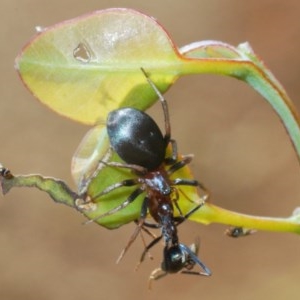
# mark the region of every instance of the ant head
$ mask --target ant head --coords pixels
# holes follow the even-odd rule
[[[167,273],[176,273],[180,271],[187,274],[193,274],[209,276],[211,275],[211,271],[207,268],[197,256],[193,250],[197,251],[197,248],[193,249],[192,247],[190,248],[183,244],[177,244],[170,247],[165,246],[164,251],[164,259],[162,263],[161,269]],[[200,266],[204,272],[193,272],[191,271],[195,265]]]
[[[174,245],[170,247],[166,246],[165,245],[164,252],[164,259],[161,266],[162,270],[163,270],[168,273],[176,273],[182,270],[186,265],[189,259],[188,258],[187,252],[182,250],[179,243],[178,245]]]

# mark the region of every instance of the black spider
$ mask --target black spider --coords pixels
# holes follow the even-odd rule
[[[165,134],[163,135],[157,124],[149,115],[142,111],[130,107],[126,107],[114,110],[109,113],[106,125],[111,147],[119,156],[125,162],[107,162],[107,166],[122,168],[128,168],[137,175],[137,178],[127,179],[117,183],[113,184],[105,189],[94,198],[98,198],[112,191],[121,187],[125,187],[138,186],[128,197],[125,201],[118,206],[90,221],[94,221],[114,213],[124,208],[134,201],[140,194],[145,193],[145,197],[143,201],[139,220],[137,220],[137,227],[123,251],[118,260],[119,261],[133,242],[143,226],[147,226],[145,220],[149,212],[157,223],[156,226],[162,228],[162,235],[166,241],[164,253],[164,260],[165,264],[171,263],[170,267],[166,266],[166,271],[171,273],[175,266],[171,262],[177,250],[181,257],[185,256],[185,264],[179,268],[182,269],[187,264],[198,263],[202,268],[204,266],[188,247],[178,242],[176,226],[188,217],[191,213],[184,216],[183,215],[177,202],[178,198],[178,193],[177,186],[193,186],[198,187],[205,192],[202,202],[207,198],[209,194],[205,187],[196,180],[183,178],[169,179],[172,174],[191,162],[193,156],[184,156],[180,159],[178,158],[176,141],[171,138],[171,129],[167,102],[143,69],[141,69],[149,83],[160,100],[163,109],[165,122]],[[180,217],[174,217],[173,202],[179,213]],[[167,148],[171,145],[171,156],[166,156]],[[164,218],[159,215],[166,209],[167,214]],[[197,205],[193,212],[200,207],[203,203],[196,203]],[[150,244],[156,244],[155,240]]]

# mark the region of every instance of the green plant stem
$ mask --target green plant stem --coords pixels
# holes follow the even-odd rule
[[[241,60],[215,59],[209,59],[183,59],[182,68],[180,71],[181,75],[206,73],[231,76],[244,81],[254,88],[257,92],[265,98],[277,113],[282,121],[290,137],[298,157],[300,163],[300,119],[294,105],[283,88],[273,76],[270,72],[266,71],[259,65],[251,61]]]
[[[249,215],[231,211],[222,208],[207,202],[204,206],[192,215],[190,216],[189,220],[195,220],[200,221],[205,224],[216,223],[227,224],[225,225],[240,227],[255,229],[259,230],[279,232],[288,232],[300,234],[300,225],[299,218],[296,216],[285,218],[258,216]]]
[[[215,223],[219,223],[227,225],[269,231],[283,232],[300,233],[300,217],[297,215],[287,218],[277,218],[253,216],[227,210],[207,202],[203,207],[191,215],[189,219],[206,224]],[[49,177],[44,177],[40,175],[28,175],[26,176],[13,176],[10,178],[5,178],[0,176],[1,183],[4,194],[10,191],[11,188],[16,187],[35,187],[42,191],[46,192],[54,201],[60,203],[76,208],[75,202],[79,196],[70,189],[63,181]]]
[[[79,196],[68,187],[64,181],[60,180],[50,177],[44,177],[40,175],[22,175],[16,176],[10,175],[13,177],[8,178],[0,177],[0,181],[2,188],[4,194],[8,193],[12,187],[34,187],[42,191],[47,193],[55,202],[64,204],[71,207],[76,208],[75,201]]]

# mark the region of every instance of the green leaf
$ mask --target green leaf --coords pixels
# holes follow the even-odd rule
[[[189,74],[210,73],[235,77],[248,83],[267,100],[280,117],[288,132],[299,157],[300,157],[300,125],[299,117],[293,104],[282,87],[272,74],[246,43],[235,47],[216,41],[196,42],[181,48],[179,52],[165,31],[154,19],[130,9],[109,9],[88,14],[72,20],[67,21],[45,29],[35,37],[23,50],[16,60],[16,65],[25,84],[39,100],[58,113],[86,124],[94,124],[104,122],[109,111],[122,106],[129,106],[144,110],[154,103],[156,96],[147,83],[140,69],[142,67],[150,74],[151,78],[163,93],[179,76]]]
[[[171,72],[151,76],[163,93],[176,78],[176,69],[169,66],[175,64],[179,60],[176,54],[175,48],[169,37],[164,30],[153,18],[129,9],[109,9],[88,14],[44,29],[31,40],[16,59],[16,66],[25,84],[40,101],[58,113],[80,122],[93,125],[100,122],[104,122],[109,111],[121,106],[129,106],[144,110],[154,103],[156,98],[140,69],[142,67],[150,73],[153,69],[170,68]]]
[[[78,188],[78,191],[84,191],[89,183],[89,179],[94,176],[96,172],[99,172],[99,162],[105,158],[108,153],[109,145],[109,140],[107,134],[105,125],[98,125],[89,130],[81,142],[72,159],[71,170],[73,178]]]

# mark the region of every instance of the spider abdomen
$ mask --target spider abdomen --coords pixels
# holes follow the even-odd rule
[[[116,153],[128,164],[133,164],[141,166],[149,170],[153,170],[159,167],[164,160],[167,145],[159,127],[151,117],[142,111],[132,108],[127,107],[111,111],[108,116],[107,121],[107,130],[111,145]]]

